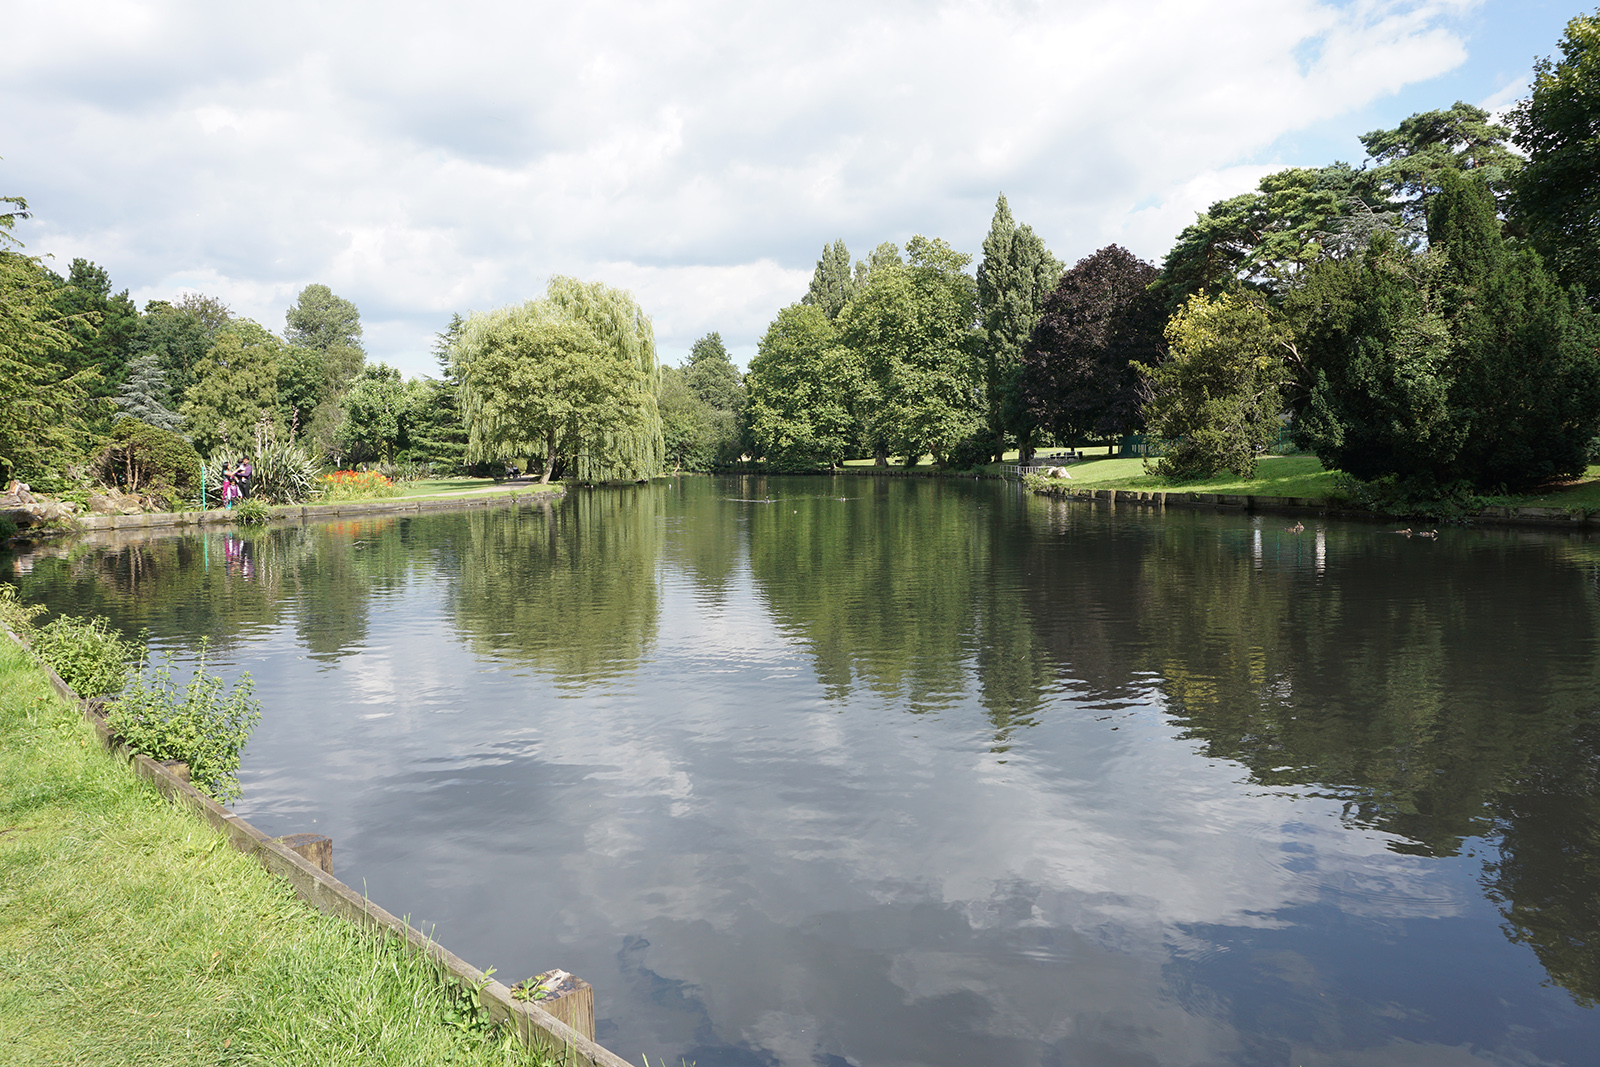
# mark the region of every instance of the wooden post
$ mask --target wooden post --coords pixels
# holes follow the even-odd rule
[[[590,1040],[594,1040],[595,1025],[592,986],[585,981],[557,968],[535,976],[513,987],[513,997],[538,1006]]]
[[[276,838],[277,841],[329,875],[333,874],[331,839],[323,835],[300,833]]]
[[[190,767],[185,761],[177,760],[165,760],[159,762],[183,782],[192,784]]]

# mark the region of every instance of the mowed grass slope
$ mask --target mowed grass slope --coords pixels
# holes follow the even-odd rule
[[[287,888],[181,808],[176,808],[105,753],[77,711],[58,699],[22,649],[0,638],[0,1064],[274,1064],[524,1064],[536,1061],[510,1039],[467,1024],[428,961],[406,953],[400,945],[309,910]]]

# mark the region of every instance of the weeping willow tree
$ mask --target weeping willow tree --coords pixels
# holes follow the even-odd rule
[[[544,298],[470,316],[451,345],[452,363],[462,382],[458,397],[469,432],[468,457],[470,462],[491,462],[521,455],[541,460],[545,482],[559,463],[579,481],[640,480],[661,472],[664,450],[657,398],[659,380],[652,326],[628,292],[560,276],[553,279]]]

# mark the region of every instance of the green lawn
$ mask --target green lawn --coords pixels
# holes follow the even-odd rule
[[[447,497],[466,493],[501,492],[512,492],[525,493],[539,491],[555,491],[556,485],[540,486],[536,483],[523,482],[515,485],[486,478],[463,478],[427,479],[401,483],[401,492],[391,499],[417,499]]]
[[[1245,479],[1229,474],[1206,479],[1179,481],[1144,474],[1143,460],[1135,458],[1092,459],[1067,466],[1071,488],[1105,488],[1224,493],[1323,499],[1335,493],[1339,473],[1325,470],[1313,455],[1262,456],[1255,478]],[[1498,505],[1600,509],[1600,465],[1590,465],[1584,478],[1540,493],[1523,496],[1495,496],[1486,498],[1486,502]]]
[[[1066,466],[1072,478],[1062,484],[1069,488],[1094,489],[1111,488],[1182,492],[1211,492],[1265,496],[1325,499],[1336,494],[1339,473],[1325,470],[1313,455],[1265,456],[1260,459],[1255,477],[1246,479],[1230,474],[1204,479],[1180,481],[1145,474],[1143,459],[1106,457],[1101,449],[1088,449],[1089,459]],[[1600,465],[1591,465],[1583,478],[1538,493],[1521,496],[1486,496],[1485,502],[1495,505],[1600,509]],[[846,467],[872,467],[873,459],[847,460]],[[994,474],[1001,474],[1002,464],[992,464],[983,469]],[[1006,463],[1015,463],[1016,453],[1008,451]],[[918,467],[928,467],[931,461],[925,460]]]
[[[1067,466],[1073,487],[1233,493],[1269,496],[1322,498],[1334,491],[1337,474],[1324,469],[1314,455],[1264,456],[1259,460],[1256,476],[1248,479],[1229,474],[1182,482],[1145,474],[1142,458],[1097,458]]]
[[[22,649],[0,638],[0,1063],[202,1065],[207,1064],[341,1065],[530,1064],[533,1056],[508,1038],[452,1023],[454,1008],[431,963],[385,940],[309,910],[281,883],[187,812],[172,805],[106,754],[77,711],[58,699]]]
[[[1600,509],[1600,465],[1590,465],[1582,479],[1568,483],[1551,491],[1522,497],[1496,496],[1487,498],[1489,503],[1516,506],[1523,506]]]

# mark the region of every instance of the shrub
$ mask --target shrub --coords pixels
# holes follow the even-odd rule
[[[192,784],[221,803],[231,803],[241,796],[237,775],[241,753],[261,713],[249,672],[243,674],[231,692],[225,694],[222,680],[206,671],[207,642],[202,639],[199,661],[189,682],[181,691],[174,680],[170,656],[152,670],[143,657],[121,696],[109,709],[108,723],[134,749],[156,760],[181,760],[188,763]]]
[[[16,587],[6,584],[0,584],[0,624],[19,636],[28,636],[33,630],[32,620],[46,610],[44,605],[22,603]]]
[[[16,536],[19,531],[15,523],[10,519],[0,515],[0,544],[4,544],[7,541]]]
[[[350,470],[340,470],[322,476],[322,498],[330,501],[383,498],[395,496],[400,490],[389,477],[375,471],[362,472]]]
[[[144,493],[170,498],[171,492],[185,496],[197,493],[202,459],[191,445],[176,433],[130,418],[125,418],[117,422],[96,464],[96,473],[106,483],[130,493]]]
[[[108,620],[103,617],[89,619],[61,616],[29,635],[30,650],[48,665],[81,697],[97,697],[115,694],[124,688],[130,668],[143,656],[143,642],[128,640],[112,629]]]

